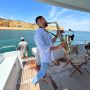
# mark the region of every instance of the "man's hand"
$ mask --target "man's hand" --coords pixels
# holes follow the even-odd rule
[[[57,31],[56,35],[59,36],[60,36],[61,33],[60,30],[57,30]]]

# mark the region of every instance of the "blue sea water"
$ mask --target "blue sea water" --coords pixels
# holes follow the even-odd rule
[[[0,53],[3,53],[9,51],[16,50],[17,47],[21,37],[23,36],[25,39],[25,41],[27,41],[29,45],[29,55],[33,55],[31,53],[31,48],[34,47],[35,47],[35,42],[34,44],[33,36],[35,31],[31,30],[26,30],[20,31],[22,30],[12,30],[14,31],[10,30],[1,30],[0,33]]]
[[[23,36],[25,39],[25,41],[27,41],[29,45],[29,56],[31,56],[32,55],[31,50],[31,48],[36,46],[33,38],[35,31],[33,30],[21,30],[23,31],[19,30],[0,30],[0,53],[3,53],[9,51],[16,50],[17,47],[21,37]],[[90,41],[90,32],[88,32],[82,31],[84,32],[80,31],[76,31],[74,32],[75,36],[74,41],[73,40],[72,44],[76,44],[80,43],[81,44],[85,43],[85,41]],[[66,34],[71,35],[72,33],[73,32],[66,31],[65,34],[66,36]],[[52,32],[55,34],[57,32],[55,31],[49,31]]]

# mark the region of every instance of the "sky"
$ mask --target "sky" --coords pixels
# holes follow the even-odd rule
[[[45,17],[45,19],[49,22],[53,21],[57,21],[59,25],[64,27],[65,30],[71,29],[75,31],[90,31],[90,13],[83,12],[79,11],[73,10],[68,9],[55,6],[46,4],[44,3],[37,2],[36,0],[0,0],[0,17],[8,19],[11,19],[18,20],[26,22],[35,23],[35,19],[37,16],[41,16]]]

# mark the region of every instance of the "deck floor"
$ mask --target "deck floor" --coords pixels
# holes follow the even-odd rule
[[[52,77],[56,84],[57,84],[58,88],[57,90],[90,90],[90,62],[86,65],[82,66],[85,68],[87,68],[88,72],[86,72],[86,71],[82,69],[83,75],[79,75],[81,74],[77,72],[71,77],[69,77],[69,76],[73,70],[73,67],[69,65],[65,68],[64,69],[62,68],[65,63],[63,62],[61,62],[59,66],[54,66],[49,68],[47,72],[48,72],[48,74]],[[47,83],[43,81],[39,81],[39,82],[36,86],[35,88],[35,85],[32,85],[31,81],[34,76],[37,72],[34,70],[29,69],[30,66],[29,65],[25,65],[25,66],[22,72],[22,76],[21,81],[20,90],[55,90],[52,85]],[[50,80],[48,77],[47,79],[50,81]]]

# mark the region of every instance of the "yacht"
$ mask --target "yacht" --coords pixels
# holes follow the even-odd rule
[[[0,54],[0,90],[56,90],[53,86],[48,84],[48,83],[41,81],[37,84],[37,86],[32,85],[31,81],[33,77],[37,72],[35,69],[31,69],[31,65],[29,64],[25,64],[23,67],[23,62],[28,60],[24,59],[22,60],[20,56],[20,51],[18,51],[14,50],[16,51],[7,52]],[[52,77],[56,84],[57,84],[58,88],[57,90],[90,90],[90,64],[86,65],[85,68],[87,68],[89,72],[82,71],[85,73],[82,75],[81,76],[78,72],[71,77],[69,77],[69,75],[71,72],[73,68],[69,64],[68,68],[63,69],[62,66],[67,62],[60,62],[60,65],[56,65],[49,68],[48,72]],[[70,9],[79,10],[83,12],[87,12],[90,13],[90,0],[36,0],[36,1],[53,5],[60,7],[68,8]],[[35,47],[32,48],[32,55],[33,53],[34,57],[29,57],[29,62],[34,61],[36,60],[39,65],[40,61],[39,63],[39,57],[37,48]],[[64,50],[62,49],[58,50],[53,51],[54,59],[62,59],[64,56]],[[85,54],[86,52],[85,48],[85,44],[78,44],[74,46],[78,46],[78,52],[81,52]],[[48,77],[47,79],[50,81],[51,81]]]

